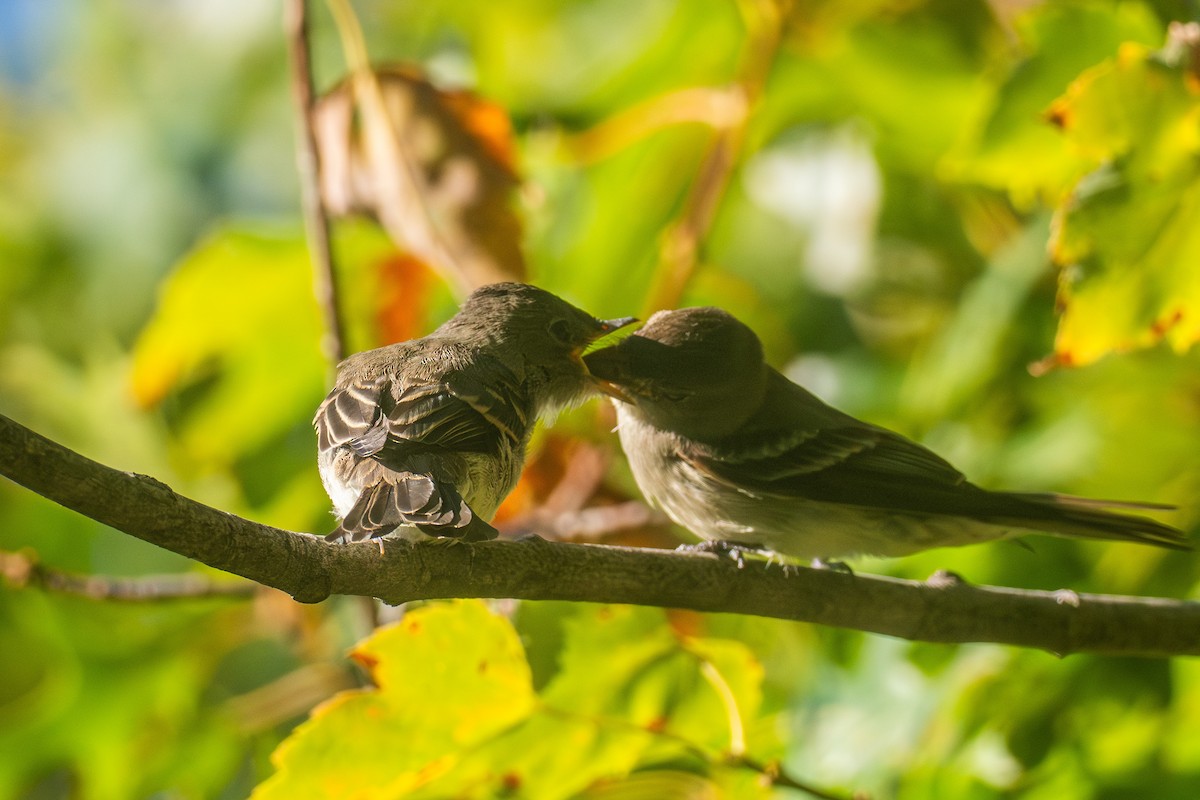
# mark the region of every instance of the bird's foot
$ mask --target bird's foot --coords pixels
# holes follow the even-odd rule
[[[796,574],[798,567],[789,557],[776,551],[759,548],[757,553],[766,557],[767,566],[777,565],[781,570],[784,576],[786,577]]]
[[[769,564],[773,557],[778,557],[777,553],[757,545],[727,540],[706,540],[698,543],[679,545],[675,551],[682,552],[711,553],[718,555],[724,555],[734,560],[739,569],[745,569],[747,555],[753,556],[766,557]]]
[[[844,562],[836,560],[829,560],[818,558],[811,559],[810,565],[812,569],[823,570],[827,570],[853,576],[854,573],[850,566]]]
[[[1066,605],[1075,608],[1079,608],[1082,602],[1081,597],[1075,591],[1068,589],[1061,589],[1054,592],[1053,596],[1058,605]]]
[[[943,570],[939,569],[932,574],[926,581],[926,585],[936,588],[946,589],[968,584],[966,580],[956,573],[948,570]]]

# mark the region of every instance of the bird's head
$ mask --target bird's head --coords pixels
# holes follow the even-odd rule
[[[597,386],[584,365],[582,355],[589,346],[616,330],[636,321],[633,317],[600,320],[547,291],[522,283],[498,283],[480,287],[469,296],[458,315],[446,324],[459,330],[468,329],[473,338],[486,344],[488,351],[521,375],[536,407],[544,413],[550,414],[579,402],[597,391]]]
[[[602,391],[629,405],[630,411],[650,425],[701,441],[713,441],[735,431],[750,418],[762,402],[769,376],[760,341],[751,329],[726,312],[713,306],[656,312],[642,329],[615,345],[588,354],[584,360],[591,374],[601,382]]]

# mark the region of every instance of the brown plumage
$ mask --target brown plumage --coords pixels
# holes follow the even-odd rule
[[[858,420],[831,407],[765,364],[758,336],[728,313],[712,307],[657,312],[642,330],[614,346],[590,354],[584,361],[617,399],[620,438],[641,491],[680,524],[707,540],[736,542],[803,558],[836,558],[860,554],[898,556],[934,547],[966,544],[1009,536],[1015,528],[1068,536],[1132,541],[1176,549],[1190,548],[1181,531],[1148,518],[1104,510],[1106,506],[1142,510],[1169,508],[1153,504],[1104,502],[1053,494],[994,492],[972,485],[958,470],[930,450],[894,432]]]
[[[414,539],[432,535],[478,540],[496,535],[488,521],[519,478],[526,446],[537,418],[587,398],[596,388],[579,357],[585,346],[632,319],[600,321],[546,291],[525,284],[501,283],[478,288],[455,316],[426,337],[356,354],[342,362],[334,388],[317,410],[318,465],[341,524],[328,538],[335,541],[355,541],[392,534]]]

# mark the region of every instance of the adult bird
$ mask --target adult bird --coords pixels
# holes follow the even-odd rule
[[[497,535],[488,521],[518,480],[536,419],[577,403],[596,391],[580,358],[585,346],[634,319],[601,321],[548,292],[526,284],[500,282],[473,291],[456,315],[427,336],[352,355],[340,364],[335,386],[315,413],[319,471],[340,523],[328,540],[350,542],[391,535],[412,540],[435,536],[477,541]]]
[[[1112,503],[1054,494],[989,491],[972,484],[953,466],[928,449],[892,431],[859,420],[832,408],[766,364],[758,336],[724,310],[707,307],[657,312],[637,334],[584,357],[590,371],[617,401],[619,437],[642,493],[678,523],[710,542],[741,545],[806,559],[834,559],[857,555],[901,556],[929,548],[969,544],[1008,536],[1015,530],[1032,530],[1073,537],[1132,541],[1177,549],[1189,549],[1181,531],[1144,517],[1109,512],[1102,508],[1159,509],[1170,507],[1138,503]]]

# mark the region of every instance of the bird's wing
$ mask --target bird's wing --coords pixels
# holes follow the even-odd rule
[[[313,421],[317,433],[319,451],[324,454],[344,445],[362,457],[368,457],[379,450],[386,439],[387,430],[381,405],[381,398],[390,381],[383,377],[369,383],[354,383],[333,389],[319,407]]]
[[[488,427],[515,446],[522,446],[531,423],[526,394],[518,378],[507,368],[496,362],[488,365],[487,374],[489,379],[486,383],[473,373],[458,371],[448,374],[445,383],[448,390],[458,401],[465,404],[487,423]]]
[[[919,513],[961,513],[969,509],[968,496],[977,501],[980,490],[967,482],[961,472],[928,449],[893,432],[857,420],[831,408],[781,376],[773,384],[763,408],[737,435],[716,443],[684,442],[678,455],[697,469],[732,488],[768,495]]]
[[[495,453],[506,439],[512,447],[518,445],[524,436],[528,416],[523,406],[521,387],[511,372],[490,364],[487,383],[464,371],[451,371],[436,381],[403,384],[386,373],[367,383],[353,383],[332,391],[318,410],[315,421],[321,451],[347,446],[362,458],[374,458],[395,469],[405,469],[404,458],[410,454],[429,451]]]
[[[477,453],[487,455],[522,446],[528,416],[522,404],[523,392],[513,373],[490,363],[484,371],[490,380],[486,382],[462,371],[451,371],[432,381],[403,383],[386,372],[368,382],[352,383],[334,390],[321,405],[314,421],[322,454],[345,447],[363,460],[354,467],[365,489],[330,539],[350,542],[385,535],[402,525],[412,525],[427,533],[473,540],[495,537],[495,531],[471,509],[455,485],[415,466],[420,461],[427,469],[429,461],[418,456],[448,457],[453,454]]]

